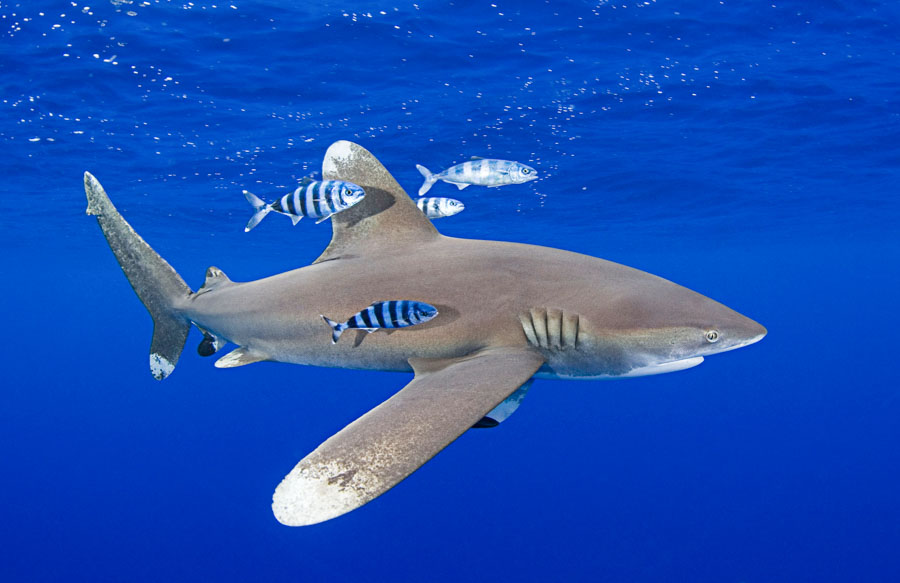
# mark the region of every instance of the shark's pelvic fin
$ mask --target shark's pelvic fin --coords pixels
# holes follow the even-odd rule
[[[151,315],[154,325],[150,351],[150,366],[152,375],[158,380],[165,378],[173,371],[185,344],[191,323],[178,312],[176,304],[191,295],[191,290],[173,268],[146,243],[123,218],[109,199],[100,183],[90,173],[85,172],[84,185],[88,203],[87,214],[95,216],[116,258],[133,288]]]
[[[255,352],[244,347],[240,347],[230,352],[216,361],[214,366],[218,368],[231,368],[270,360],[269,356]]]
[[[344,257],[378,253],[386,249],[395,249],[399,246],[419,245],[440,237],[439,233],[383,165],[363,147],[347,141],[338,141],[331,145],[326,152],[323,164],[323,180],[342,180],[354,183],[362,187],[366,194],[361,202],[332,216],[333,237],[329,245],[315,263]]]
[[[273,512],[281,523],[293,526],[315,524],[341,515],[365,504],[397,484],[471,427],[530,378],[545,361],[539,353],[528,348],[490,348],[462,358],[437,360],[410,359],[416,377],[402,390],[331,437],[297,464],[276,489],[273,498]]]

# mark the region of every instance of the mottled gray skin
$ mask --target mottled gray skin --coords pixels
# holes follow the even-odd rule
[[[414,378],[404,389],[324,442],[296,465],[274,492],[273,511],[278,520],[287,525],[310,525],[354,510],[393,487],[536,376],[563,378],[613,378],[678,370],[699,364],[704,356],[751,344],[766,334],[762,326],[715,301],[664,279],[612,262],[562,250],[514,243],[442,237],[376,158],[357,144],[337,142],[328,149],[323,166],[324,179],[347,180],[366,190],[364,201],[332,217],[333,240],[313,265],[252,282],[233,283],[218,268],[209,268],[204,288],[192,293],[175,271],[140,238],[116,210],[97,181],[89,173],[84,177],[89,210],[97,219],[127,277],[156,322],[150,360],[153,375],[160,380],[173,371],[191,323],[205,331],[201,352],[209,355],[229,340],[240,347],[216,361],[219,367],[238,366],[264,360],[332,367],[415,372]],[[371,334],[349,329],[332,345],[331,330],[320,315],[342,322],[374,302],[394,299],[417,300],[436,307],[439,315],[425,324]]]
[[[390,255],[355,257],[320,263],[253,282],[229,284],[211,292],[189,296],[177,307],[185,316],[203,328],[271,360],[308,365],[411,372],[409,358],[456,358],[488,346],[524,346],[539,351],[546,361],[543,372],[574,377],[616,376],[642,367],[720,352],[765,333],[763,328],[734,311],[695,292],[652,275],[614,263],[576,253],[523,244],[457,239],[438,235],[423,244],[398,248]],[[372,302],[398,298],[424,301],[438,308],[439,318],[407,329],[370,335],[349,329],[335,346],[331,344],[331,330],[320,318],[321,313],[342,322]],[[534,308],[555,310],[579,316],[577,342],[570,346],[531,344],[519,318]],[[706,332],[717,329],[720,337],[716,343],[706,341]]]

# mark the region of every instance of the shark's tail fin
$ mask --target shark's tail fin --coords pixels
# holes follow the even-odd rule
[[[425,181],[418,191],[418,195],[422,196],[427,193],[437,180],[437,177],[425,167],[417,164],[416,166],[417,170],[421,173],[425,180]]]
[[[255,212],[245,228],[245,232],[248,232],[256,226],[272,209],[271,205],[269,205],[249,191],[244,190],[243,193],[248,202],[253,206]]]
[[[324,321],[331,327],[332,331],[332,343],[336,344],[343,331],[348,327],[346,323],[339,323],[334,321],[323,315],[321,315]]]
[[[176,308],[177,304],[191,294],[191,290],[173,268],[144,241],[123,218],[112,204],[101,185],[91,174],[86,172],[84,176],[85,190],[88,202],[87,214],[96,216],[99,224],[126,277],[154,320],[154,328],[150,351],[150,371],[156,379],[161,380],[172,372],[182,352],[191,324]]]

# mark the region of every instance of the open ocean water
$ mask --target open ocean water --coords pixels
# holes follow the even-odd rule
[[[900,220],[900,5],[892,1],[631,1],[316,2],[0,1],[0,173],[6,185],[0,203],[4,367],[0,403],[0,581],[327,581],[900,582],[900,385],[897,374]],[[407,384],[410,376],[266,363],[221,371],[195,353],[196,329],[173,376],[157,383],[146,370],[152,322],[123,276],[93,218],[84,215],[83,171],[93,172],[130,223],[196,290],[210,264],[244,281],[307,265],[330,241],[331,226],[273,216],[247,235],[242,229],[251,213],[242,188],[273,199],[319,171],[326,147],[339,138],[356,141],[375,154],[411,194],[422,184],[415,163],[439,170],[475,155],[520,160],[538,169],[540,181],[496,189],[437,184],[429,194],[462,199],[465,212],[434,222],[447,235],[526,242],[573,250],[637,267],[695,289],[764,324],[770,334],[755,346],[708,358],[701,367],[672,374],[610,382],[537,381],[519,411],[497,429],[468,432],[400,485],[356,512],[316,526],[288,529],[271,516],[271,492],[295,463],[330,435]]]

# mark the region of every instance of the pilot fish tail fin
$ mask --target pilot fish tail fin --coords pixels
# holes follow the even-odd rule
[[[331,327],[332,331],[332,343],[336,344],[343,331],[347,329],[348,325],[345,323],[339,323],[334,321],[323,315],[321,315],[324,321]]]
[[[183,349],[191,324],[179,311],[176,306],[192,294],[191,290],[175,270],[142,239],[117,211],[100,184],[91,174],[86,172],[84,176],[84,184],[88,203],[87,214],[95,216],[114,254],[131,285],[149,312],[154,322],[153,334],[150,351],[150,369],[155,379],[162,380],[173,371]]]
[[[437,176],[430,171],[426,167],[417,164],[416,166],[417,170],[421,173],[425,180],[425,181],[418,191],[418,195],[422,196],[427,193],[437,180]]]
[[[272,209],[271,205],[268,204],[252,193],[244,189],[243,193],[248,202],[253,206],[255,213],[248,222],[245,228],[245,232],[248,232],[256,226]]]

